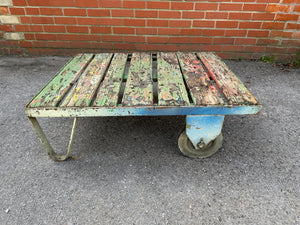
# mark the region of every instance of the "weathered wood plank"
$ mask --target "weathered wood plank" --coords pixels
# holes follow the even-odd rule
[[[204,53],[197,53],[207,69],[209,74],[216,83],[218,87],[223,93],[227,99],[229,103],[234,105],[245,104],[258,104],[258,103],[254,96],[250,92],[221,59],[214,54],[210,53],[202,52]]]
[[[65,94],[69,91],[73,84],[77,79],[80,75],[91,58],[92,58],[93,54],[79,54],[72,59],[68,64],[63,67],[60,71],[43,89],[32,101],[29,105],[29,107],[37,107],[52,106],[54,107],[58,105],[60,101],[64,98]]]
[[[117,103],[122,82],[124,72],[127,60],[127,54],[123,53],[116,53],[113,58],[107,73],[99,91],[95,99],[93,106],[105,106],[110,107],[117,106]]]
[[[163,106],[180,105],[190,105],[188,95],[178,63],[176,53],[158,53],[157,58],[157,64],[158,70],[157,68],[158,84],[158,104]]]
[[[65,99],[61,104],[62,107],[68,106],[70,107],[74,106],[75,107],[85,107],[90,106],[90,104],[104,75],[108,65],[111,59],[113,54],[109,53],[104,53],[100,54],[97,54],[90,63],[86,69],[72,88]]]
[[[207,74],[204,70],[201,63],[198,59],[195,54],[191,53],[185,53],[179,52],[177,54],[181,69],[191,94],[191,96],[195,105],[216,105],[225,104],[219,92],[212,83]]]
[[[125,88],[122,104],[124,106],[153,105],[153,98],[152,75],[152,59],[150,53],[133,53],[130,65],[127,81]]]

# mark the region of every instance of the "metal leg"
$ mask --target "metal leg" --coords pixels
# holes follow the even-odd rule
[[[28,117],[28,118],[32,125],[44,148],[45,148],[50,158],[54,160],[55,161],[63,161],[68,160],[71,149],[75,133],[75,131],[77,123],[77,117],[74,118],[74,120],[72,129],[69,143],[68,147],[67,154],[63,155],[59,155],[56,153],[54,151],[46,137],[36,118],[34,117]]]
[[[186,134],[189,139],[193,145],[195,149],[199,149],[203,148],[208,145],[217,137],[221,134],[221,130],[223,125],[224,117],[225,116],[217,116],[195,115],[197,116],[188,115],[186,118]]]

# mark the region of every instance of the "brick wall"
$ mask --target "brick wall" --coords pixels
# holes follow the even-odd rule
[[[120,51],[214,51],[224,58],[259,58],[263,56],[274,55],[280,60],[288,60],[296,56],[300,45],[300,25],[299,21],[300,9],[300,0],[225,0],[221,1],[211,0],[206,1],[198,0],[179,0],[175,1],[157,0],[39,0],[0,0],[0,54],[60,55],[71,54],[80,52]]]

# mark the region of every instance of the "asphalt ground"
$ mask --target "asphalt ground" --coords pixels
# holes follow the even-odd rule
[[[223,129],[224,143],[219,152],[207,159],[190,159],[181,155],[177,146],[177,136],[185,124],[185,118],[181,116],[151,117],[113,117],[79,118],[72,154],[80,159],[57,163],[49,159],[24,113],[24,106],[55,73],[68,61],[69,57],[39,57],[35,58],[9,57],[0,57],[0,224],[173,224],[300,224],[300,69],[282,68],[261,62],[247,61],[226,61],[227,65],[237,74],[264,107],[259,115],[239,116],[226,116]],[[70,118],[45,118],[39,120],[54,148],[61,153],[66,149],[72,123]]]

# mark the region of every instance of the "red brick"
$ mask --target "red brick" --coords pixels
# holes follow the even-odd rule
[[[136,17],[147,18],[156,18],[158,14],[158,11],[150,10],[137,10],[135,11],[135,15]]]
[[[243,51],[244,46],[230,45],[224,45],[222,50],[224,51],[231,52],[239,52]]]
[[[295,5],[293,9],[293,12],[300,12],[300,5]]]
[[[40,14],[43,15],[63,15],[62,10],[63,9],[57,8],[40,8]]]
[[[0,23],[0,31],[11,32],[13,32],[14,31],[12,25],[1,25]]]
[[[244,46],[244,51],[247,52],[264,52],[266,48],[265,46]]]
[[[225,30],[213,30],[209,29],[211,30],[203,30],[203,35],[206,36],[224,36],[225,32]]]
[[[56,40],[56,34],[35,34],[35,39],[38,40]]]
[[[79,40],[79,35],[75,34],[57,34],[57,40],[61,40],[66,41],[75,40],[73,41]]]
[[[265,51],[271,53],[286,53],[287,52],[287,48],[273,47],[271,47],[267,46]]]
[[[148,2],[147,3],[147,8],[152,9],[168,9],[170,8],[170,4],[169,2],[157,1],[150,1]]]
[[[14,25],[14,27],[16,29],[13,29],[17,32],[30,32],[30,30],[29,25],[21,25],[18,24]]]
[[[70,48],[91,48],[91,43],[89,42],[70,42]]]
[[[101,41],[101,36],[99,35],[94,35],[89,34],[85,35],[79,35],[80,42],[81,41]]]
[[[273,4],[269,4],[266,11],[269,12],[290,12],[291,5],[290,7],[290,5],[285,5]]]
[[[169,21],[170,20],[162,20],[148,19],[147,22],[147,26],[156,27],[168,27]]]
[[[52,0],[51,3],[52,6],[60,6],[67,7],[74,6],[74,1],[72,0]]]
[[[111,12],[112,16],[115,17],[133,17],[134,13],[134,11],[130,9],[112,9]]]
[[[20,16],[20,19],[21,23],[26,24],[27,23],[31,23],[31,17],[24,16]]]
[[[120,0],[99,0],[99,6],[103,8],[122,8],[122,1]]]
[[[147,37],[147,42],[150,43],[168,43],[169,39],[169,37],[155,37],[157,36],[152,37],[148,36],[150,37]]]
[[[123,37],[118,35],[102,35],[102,41],[109,42],[121,42],[123,41]]]
[[[291,38],[293,34],[293,32],[276,31],[271,31],[270,36],[271,37],[278,37]]]
[[[282,45],[296,46],[300,46],[300,40],[282,40]]]
[[[159,18],[181,18],[181,12],[179,11],[159,11]]]
[[[131,8],[135,9],[138,8],[142,9],[145,8],[146,3],[143,1],[123,1],[123,7],[126,8]]]
[[[139,35],[156,35],[157,33],[157,28],[136,28],[136,34]]]
[[[275,19],[275,20],[280,21],[298,21],[299,15],[297,14],[282,14],[278,13]]]
[[[51,25],[44,25],[44,31],[47,32],[63,33],[66,32],[65,26]]]
[[[191,21],[189,20],[170,20],[169,25],[171,27],[190,27],[191,25]]]
[[[55,17],[54,20],[55,18],[55,23],[58,24],[76,24],[77,22],[76,23],[76,18],[72,17]]]
[[[271,13],[253,13],[252,20],[274,20],[275,16],[275,14]]]
[[[203,45],[201,49],[203,51],[221,51],[222,47],[221,45]]]
[[[33,41],[32,44],[33,47],[38,48],[38,47],[43,48],[47,48],[48,46],[48,41]]]
[[[81,17],[77,18],[77,21],[79,25],[100,25],[100,19],[98,18],[79,18]]]
[[[177,50],[182,51],[201,51],[201,45],[197,45],[193,44],[194,45],[179,45],[179,49]]]
[[[25,8],[26,14],[29,15],[39,15],[40,13],[39,8],[34,8],[30,7],[32,8]]]
[[[138,19],[131,18],[127,19],[124,19],[124,25],[127,26],[145,26],[146,22],[144,19]]]
[[[258,39],[252,38],[236,38],[235,40],[235,44],[246,45],[252,45],[256,44],[256,40]]]
[[[124,36],[124,40],[125,42],[138,43],[145,43],[145,37],[143,36]]]
[[[285,25],[285,23],[275,22],[263,22],[262,27],[262,29],[283,29]]]
[[[256,44],[259,45],[277,45],[279,44],[279,40],[271,39],[258,39]]]
[[[209,19],[227,19],[228,17],[228,13],[226,12],[206,12],[206,18]]]
[[[212,38],[210,37],[191,37],[191,43],[207,44],[211,44],[212,42]]]
[[[234,38],[230,38],[220,37],[218,38],[214,38],[214,39],[213,43],[216,44],[233,44],[234,42]]]
[[[29,48],[27,47],[32,47],[32,42],[30,41],[20,41],[20,46],[22,47]]]
[[[111,33],[111,27],[91,27],[90,30],[91,28],[91,33],[102,33],[107,34]]]
[[[110,10],[108,9],[87,9],[88,13],[88,16],[95,17],[109,17],[110,15]]]
[[[157,45],[155,44],[136,44],[136,50],[143,51],[156,51],[157,49]]]
[[[91,46],[92,48],[101,49],[110,49],[110,50],[114,48],[112,43],[103,43],[93,42],[92,44],[91,42]]]
[[[75,0],[75,6],[78,7],[85,7],[89,8],[98,7],[98,1],[96,0]]]
[[[77,9],[71,8],[68,8],[64,9],[64,15],[67,16],[84,16],[88,15],[86,13],[86,9]]]
[[[41,25],[29,25],[30,31],[33,32],[43,32],[44,30],[43,31],[43,26]]]
[[[51,17],[31,17],[31,19],[32,23],[37,24],[53,24],[54,22],[53,18]]]
[[[134,44],[120,43],[114,43],[114,48],[124,50],[133,50],[135,49],[135,45]]]
[[[88,27],[86,26],[67,26],[67,32],[72,33],[88,33],[89,31]]]
[[[190,43],[190,37],[170,37],[169,39],[169,43],[179,43],[186,44]]]
[[[164,44],[166,45],[157,45],[157,48],[161,51],[178,51],[178,46],[176,45],[168,45]]]
[[[176,2],[172,1],[171,4],[171,9],[174,10],[172,9],[179,10],[193,10],[194,6],[194,3],[184,2]]]
[[[198,10],[202,10],[206,11],[211,10],[217,10],[218,8],[218,3],[195,3],[195,9]]]
[[[219,10],[222,11],[240,11],[242,8],[243,4],[237,3],[220,3]]]
[[[113,32],[116,34],[133,34],[135,33],[135,29],[134,28],[124,27],[113,27]]]
[[[225,32],[225,36],[246,36],[247,32],[247,30],[226,30]]]
[[[251,28],[253,29],[258,28],[256,29],[260,28],[262,23],[260,22],[240,22],[239,27],[240,28],[248,29]]]
[[[244,4],[243,10],[246,11],[265,11],[267,4]]]
[[[182,29],[181,31],[181,35],[194,36],[200,36],[202,33],[202,29],[195,28],[193,29]]]
[[[25,11],[24,8],[10,8],[10,14],[13,15],[25,15]],[[0,7],[0,14],[4,14],[1,10],[1,8],[6,8],[4,7]],[[5,13],[8,14],[8,13],[9,12]]]
[[[238,25],[238,21],[216,21],[216,28],[236,28]]]
[[[230,12],[229,15],[229,19],[234,20],[250,20],[251,18],[252,13],[248,13],[242,12],[244,13],[234,12]]]
[[[25,33],[24,35],[26,40],[35,40],[35,35],[33,34]]]
[[[214,27],[215,25],[215,21],[205,20],[198,20],[200,21],[194,20],[193,23],[193,27]]]
[[[100,24],[103,25],[123,25],[123,20],[118,18],[101,18],[100,20]]]
[[[50,1],[51,0],[27,0],[29,6],[51,6]]]
[[[204,12],[194,11],[183,11],[182,14],[182,18],[187,19],[200,19],[204,18],[204,14],[205,16]]]
[[[248,37],[268,37],[269,33],[269,31],[257,30],[248,30]]]
[[[180,33],[180,29],[176,28],[158,28],[158,35],[179,35]]]
[[[14,6],[27,6],[27,4],[26,0],[12,0]]]
[[[298,23],[287,23],[286,29],[295,29],[300,30],[300,24]]]
[[[52,41],[50,41],[47,43],[49,48],[68,48],[69,46],[69,42]]]

